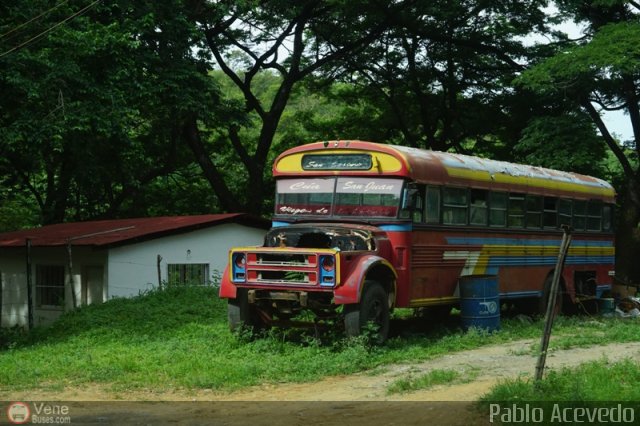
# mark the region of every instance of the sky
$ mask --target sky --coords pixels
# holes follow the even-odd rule
[[[602,114],[603,120],[607,126],[607,127],[614,137],[622,141],[631,140],[633,139],[633,134],[629,117],[628,115],[621,111],[614,112],[607,112]]]
[[[630,120],[628,115],[623,111],[603,111],[601,114],[603,120],[612,136],[623,142],[629,140],[633,140],[634,138]],[[584,27],[573,22],[566,21],[556,26],[557,29],[567,33],[569,37],[574,39],[584,36],[583,31]],[[530,41],[537,42],[548,42],[548,39],[537,36],[533,36]],[[552,14],[557,13],[556,7],[552,5],[547,8],[547,13]],[[600,109],[596,104],[596,109]]]

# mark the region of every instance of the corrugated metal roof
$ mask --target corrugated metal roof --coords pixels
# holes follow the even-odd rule
[[[27,238],[31,240],[33,246],[63,246],[69,243],[80,246],[89,246],[102,247],[114,245],[122,245],[173,234],[199,229],[231,222],[243,223],[260,228],[267,229],[270,222],[260,218],[253,217],[240,213],[216,214],[185,216],[175,216],[105,220],[55,224],[41,227],[4,233],[0,233],[0,247],[14,247],[25,246]]]

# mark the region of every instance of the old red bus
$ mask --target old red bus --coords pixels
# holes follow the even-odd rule
[[[614,191],[610,184],[594,177],[462,155],[359,141],[325,141],[297,147],[282,153],[274,162],[273,173],[277,185],[272,229],[267,233],[263,246],[234,248],[229,253],[229,265],[221,281],[220,296],[228,299],[228,316],[232,330],[244,323],[250,326],[289,321],[304,309],[314,312],[318,318],[343,318],[347,335],[357,335],[368,322],[376,323],[380,342],[387,337],[390,310],[396,307],[437,307],[448,310],[459,302],[459,277],[487,273],[498,277],[500,301],[513,301],[536,312],[548,294],[562,235],[561,225],[569,225],[575,230],[561,281],[564,303],[574,303],[584,297],[596,298],[611,287],[614,264],[613,215]]]

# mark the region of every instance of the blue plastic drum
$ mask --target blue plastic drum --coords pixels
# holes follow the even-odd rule
[[[491,331],[499,330],[500,326],[500,311],[499,290],[497,276],[493,275],[471,275],[459,277],[460,300],[461,316],[463,329],[467,330],[473,327],[484,330]]]

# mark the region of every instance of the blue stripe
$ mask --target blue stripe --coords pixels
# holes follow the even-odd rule
[[[557,262],[557,257],[553,256],[489,256],[488,267],[527,265],[531,266],[532,265],[547,265],[554,266]],[[614,256],[567,256],[565,263],[571,265],[604,264],[614,264]],[[488,271],[486,273],[494,273]]]
[[[400,224],[402,225],[394,224],[388,224],[386,225],[378,225],[378,227],[382,230],[386,231],[401,232],[409,232],[413,230],[413,228],[412,224]]]
[[[560,246],[561,240],[526,239],[522,238],[494,238],[472,237],[446,237],[447,243],[454,245],[492,245],[535,246]],[[574,240],[571,245],[574,247],[612,247],[614,242],[610,241],[590,240],[592,241],[580,240]]]
[[[542,297],[542,291],[519,291],[521,292],[516,292],[500,293],[500,298],[503,299],[517,298],[530,297]]]
[[[272,221],[272,227],[285,227],[290,225],[290,223],[286,222],[276,221]]]
[[[615,256],[567,256],[567,263],[572,264],[613,264],[615,260]]]

